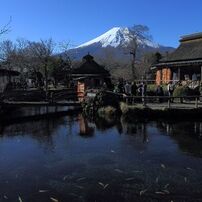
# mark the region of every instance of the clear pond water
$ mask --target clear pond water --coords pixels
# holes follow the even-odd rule
[[[82,117],[82,115],[78,114],[73,116],[58,117],[54,118],[35,121],[26,120],[19,123],[15,122],[8,124],[0,125],[0,202],[7,202],[36,202],[99,202],[166,201],[172,202],[179,201],[202,201],[202,122],[142,122],[126,123],[122,120],[107,120],[99,119],[94,122],[90,122]]]

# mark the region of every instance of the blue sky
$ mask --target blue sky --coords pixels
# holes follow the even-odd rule
[[[10,16],[12,15],[11,32],[3,37],[13,40],[20,38],[25,38],[31,40],[35,40],[44,39],[52,37],[56,41],[70,41],[72,44],[77,45],[90,40],[102,34],[115,26],[131,26],[134,24],[143,24],[148,26],[155,41],[163,45],[172,46],[176,47],[178,44],[179,36],[190,33],[202,31],[202,0],[101,0],[20,0],[0,0],[0,11],[0,26],[8,22]]]

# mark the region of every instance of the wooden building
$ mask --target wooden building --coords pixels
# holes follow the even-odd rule
[[[172,53],[165,58],[164,58],[157,64],[152,67],[152,69],[156,71],[156,83],[159,84],[163,83],[167,83],[171,81],[175,82],[179,81],[186,82],[196,81],[200,82],[202,79],[202,33],[198,33],[196,34],[182,36],[180,40],[180,46]]]
[[[80,96],[84,95],[85,91],[89,89],[99,89],[105,87],[110,87],[111,83],[110,75],[109,71],[105,69],[105,68],[94,61],[94,57],[89,54],[87,54],[87,55],[83,57],[83,60],[80,66],[72,71],[72,78],[77,81],[77,91],[80,92]]]
[[[4,69],[0,68],[0,93],[2,93],[6,88],[9,83],[14,82],[16,77],[19,76],[20,73],[16,71]]]

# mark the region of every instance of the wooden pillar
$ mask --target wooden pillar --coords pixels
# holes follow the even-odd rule
[[[201,67],[201,84],[202,82],[202,65]]]
[[[170,109],[171,105],[171,101],[169,97],[168,99],[168,109]]]
[[[178,67],[178,78],[180,82],[181,70],[180,72],[180,67]]]
[[[198,108],[198,97],[196,97],[195,100],[195,108]]]
[[[172,79],[172,72],[171,68],[168,68],[167,71],[167,83],[171,81]]]
[[[160,71],[160,83],[159,83],[161,86],[162,82],[162,68]]]
[[[156,75],[156,84],[159,85],[161,84],[162,74],[162,70],[158,69],[160,70],[157,70]]]

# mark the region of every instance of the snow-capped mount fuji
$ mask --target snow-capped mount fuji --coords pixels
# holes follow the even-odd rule
[[[131,56],[129,55],[124,52],[129,45],[131,41],[131,38],[134,38],[134,35],[130,28],[124,27],[114,27],[105,33],[92,40],[89,41],[78,46],[73,49],[69,50],[69,52],[70,56],[76,59],[81,59],[85,54],[89,53],[95,57],[101,59],[105,58],[109,51],[111,55],[115,58],[123,60],[127,60]],[[152,40],[147,39],[139,37],[137,37],[137,42],[139,46],[138,50],[137,57],[141,57],[144,53],[149,52],[158,52],[156,51],[163,52],[171,51],[174,49],[171,47],[167,47],[160,45]]]
[[[123,46],[124,47],[128,45],[129,45],[130,42],[133,35],[129,28],[125,27],[126,28],[119,27],[115,27],[98,37],[77,47],[77,48],[81,48],[95,44],[100,44],[102,48],[105,48],[109,46],[116,48],[119,46]],[[142,38],[137,38],[138,44],[144,46],[148,46],[154,48],[159,48],[159,45],[156,43],[149,40],[141,39]]]

